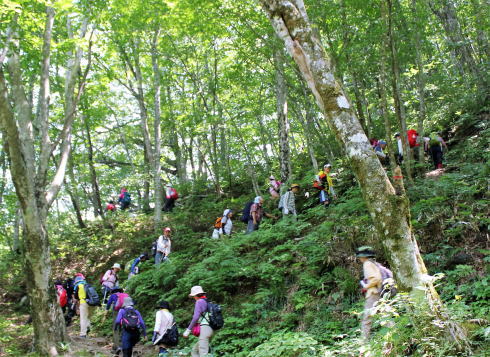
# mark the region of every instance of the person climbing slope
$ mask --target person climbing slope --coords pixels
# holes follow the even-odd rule
[[[336,193],[333,186],[333,181],[330,173],[332,166],[331,164],[325,164],[322,171],[319,172],[314,181],[313,187],[319,190],[319,203],[324,205],[326,208],[330,204],[332,200],[337,198]]]
[[[447,146],[444,140],[440,137],[438,133],[433,132],[425,142],[426,148],[425,148],[430,154],[434,164],[435,169],[443,169],[443,146],[447,151]]]
[[[213,329],[209,325],[209,318],[207,298],[205,293],[201,286],[193,286],[189,295],[191,297],[195,300],[195,304],[193,317],[189,325],[183,334],[183,338],[188,338],[191,333],[198,333],[193,330],[197,325],[200,330],[198,335],[199,339],[192,349],[191,354],[192,357],[199,357],[208,356],[210,341],[214,333]]]
[[[389,165],[389,158],[387,154],[384,151],[387,145],[387,142],[384,140],[379,140],[377,144],[374,149],[374,150],[380,161],[383,165]]]
[[[123,353],[123,357],[131,357],[134,346],[141,340],[141,334],[143,334],[145,340],[147,339],[145,323],[139,311],[135,309],[133,301],[130,297],[126,297],[123,302],[123,306],[119,311],[116,318],[115,323],[116,326],[121,329],[121,348]]]
[[[116,210],[117,209],[115,204],[113,200],[109,200],[111,201],[108,201],[108,203],[106,207],[106,210],[109,212],[115,212]]]
[[[179,198],[179,196],[177,192],[172,186],[169,182],[166,186],[165,196],[164,203],[162,210],[166,212],[172,212],[173,209],[175,205],[175,201]]]
[[[167,335],[175,323],[173,315],[170,312],[170,304],[166,301],[162,301],[158,303],[157,308],[155,319],[155,323],[152,341],[154,345],[159,347],[159,352],[158,357],[167,357],[168,353],[167,349],[175,346],[171,346],[165,343]]]
[[[103,298],[103,302],[106,303],[107,299],[111,292],[113,288],[117,287],[118,283],[118,273],[121,269],[121,268],[120,264],[116,263],[112,266],[112,268],[108,270],[107,270],[105,274],[101,278],[100,282],[102,286]]]
[[[132,276],[139,274],[139,266],[138,266],[140,262],[144,262],[149,259],[148,255],[147,253],[143,253],[138,257],[133,260],[130,266],[128,277],[129,280]]]
[[[269,192],[271,196],[272,199],[274,200],[280,197],[280,188],[282,184],[281,181],[276,180],[274,176],[271,175],[269,178]]]
[[[381,272],[378,266],[374,261],[375,253],[372,247],[368,246],[362,246],[356,250],[356,256],[363,265],[363,273],[364,279],[360,282],[362,287],[362,291],[365,296],[365,300],[364,311],[361,326],[362,336],[365,340],[369,338],[372,323],[371,318],[373,314],[374,307],[380,298],[380,294],[382,283],[382,279]]]
[[[297,215],[296,207],[295,202],[295,195],[299,192],[300,188],[301,187],[297,184],[292,184],[291,186],[285,194],[281,196],[279,203],[278,208],[282,210],[283,217],[287,217],[289,216],[296,217]]]
[[[254,202],[251,206],[250,211],[247,228],[247,234],[251,233],[254,231],[258,230],[260,224],[264,216],[269,217],[267,218],[277,219],[276,217],[265,212],[263,208],[263,204],[264,200],[261,196],[257,196],[254,200]]]
[[[215,224],[213,232],[212,237],[216,239],[225,234],[226,235],[230,236],[232,232],[233,224],[232,220],[233,212],[231,209],[225,209],[222,216],[217,218]]]
[[[156,247],[155,264],[157,265],[163,262],[164,261],[168,260],[168,257],[171,251],[171,229],[168,227],[166,227],[163,232],[163,235],[159,236],[159,237],[156,242]]]
[[[84,275],[80,273],[76,273],[74,280],[74,299],[76,299],[78,306],[80,318],[80,337],[85,338],[90,330],[90,323],[91,307],[87,304],[86,283],[87,285]]]
[[[129,297],[129,294],[125,293],[122,288],[117,287],[111,290],[111,294],[107,302],[106,307],[106,313],[112,309],[112,321],[113,339],[113,343],[112,350],[115,354],[119,354],[121,347],[121,329],[117,328],[117,326],[115,322],[119,311],[122,308],[125,298]],[[105,315],[104,318],[105,321]]]
[[[118,200],[121,210],[125,210],[126,209],[130,206],[131,202],[131,196],[127,189],[124,187],[123,187],[119,196]]]

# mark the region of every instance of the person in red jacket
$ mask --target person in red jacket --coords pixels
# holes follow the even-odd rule
[[[175,206],[175,202],[178,198],[179,197],[177,192],[172,186],[169,182],[166,186],[166,193],[164,203],[162,210],[166,212],[171,212]]]

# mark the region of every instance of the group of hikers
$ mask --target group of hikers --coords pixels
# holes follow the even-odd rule
[[[443,169],[443,149],[447,150],[447,145],[441,136],[436,132],[431,133],[428,137],[421,137],[416,130],[412,129],[407,130],[407,141],[414,158],[418,159],[418,149],[422,144],[425,152],[431,157],[434,165],[434,169]],[[387,143],[385,140],[379,140],[372,138],[370,142],[381,163],[387,166],[389,165],[389,156],[386,151]],[[394,137],[396,141],[396,154],[395,156],[397,165],[401,165],[404,159],[404,152],[403,148],[404,144],[402,137],[400,133],[396,133]]]
[[[63,283],[59,280],[55,281],[55,286],[58,298],[58,302],[63,311],[66,324],[70,325],[74,316],[79,315],[80,327],[80,338],[86,338],[90,331],[91,324],[90,319],[93,309],[101,305],[105,305],[105,315],[101,323],[105,323],[107,315],[111,312],[112,336],[112,351],[115,356],[131,357],[136,344],[142,339],[147,340],[147,328],[143,316],[135,307],[136,303],[131,297],[119,284],[120,264],[116,263],[108,270],[107,270],[100,280],[103,299],[101,300],[95,287],[88,283],[83,273],[76,273],[74,277],[68,279]],[[207,356],[210,348],[210,341],[215,331],[220,329],[224,324],[220,306],[208,301],[206,293],[201,286],[192,286],[189,296],[195,300],[194,311],[190,322],[182,337],[187,338],[192,334],[199,339],[192,349],[191,356],[196,357]],[[157,347],[159,357],[168,356],[168,349],[176,347],[179,341],[179,334],[177,324],[172,314],[169,302],[162,300],[155,305],[156,312],[152,338],[152,344]],[[134,260],[128,278],[136,274],[134,267],[149,257],[143,254]]]
[[[175,206],[175,202],[180,198],[178,193],[171,183],[168,183],[165,187],[165,194],[162,209],[162,211],[167,212],[171,212]],[[117,202],[119,205],[120,210],[125,210],[130,207],[132,202],[131,195],[128,191],[126,187],[123,187],[120,192]],[[108,201],[106,207],[106,211],[110,212],[114,212],[117,210],[117,206],[114,200],[112,199]]]

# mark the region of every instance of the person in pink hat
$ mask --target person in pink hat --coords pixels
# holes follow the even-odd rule
[[[208,356],[210,341],[214,332],[209,323],[209,316],[207,298],[205,293],[201,286],[192,286],[189,296],[195,299],[195,304],[193,317],[188,327],[183,334],[183,338],[188,338],[196,324],[200,324],[200,329],[199,340],[194,346],[191,352],[191,357],[197,357]]]

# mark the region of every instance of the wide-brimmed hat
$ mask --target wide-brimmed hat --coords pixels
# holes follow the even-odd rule
[[[290,187],[291,189],[296,188],[300,188],[300,185],[298,184],[292,184]]]
[[[123,301],[123,307],[125,307],[134,306],[134,302],[133,302],[132,298],[128,297],[125,297]]]
[[[167,187],[172,187],[172,184],[171,183],[167,183],[166,186]]]
[[[163,300],[161,301],[157,304],[156,308],[161,309],[165,309],[170,310],[170,305],[167,301]]]
[[[269,178],[269,180],[275,180],[275,178],[272,174]]]
[[[328,163],[324,165],[324,168],[330,168],[333,166],[329,163]]]
[[[115,264],[111,267],[114,269],[117,269],[115,268],[120,269],[121,269],[121,265],[118,263],[113,263]]]
[[[401,136],[399,132],[395,133],[394,136],[395,138],[399,136]]]
[[[359,247],[356,251],[356,257],[375,257],[376,254],[375,253],[374,249],[370,246],[361,246],[363,247]]]
[[[164,232],[168,232],[166,231],[171,232],[172,231],[170,227],[166,227],[164,230]]]
[[[189,295],[191,297],[193,297],[199,294],[205,294],[205,293],[201,286],[193,286]]]

